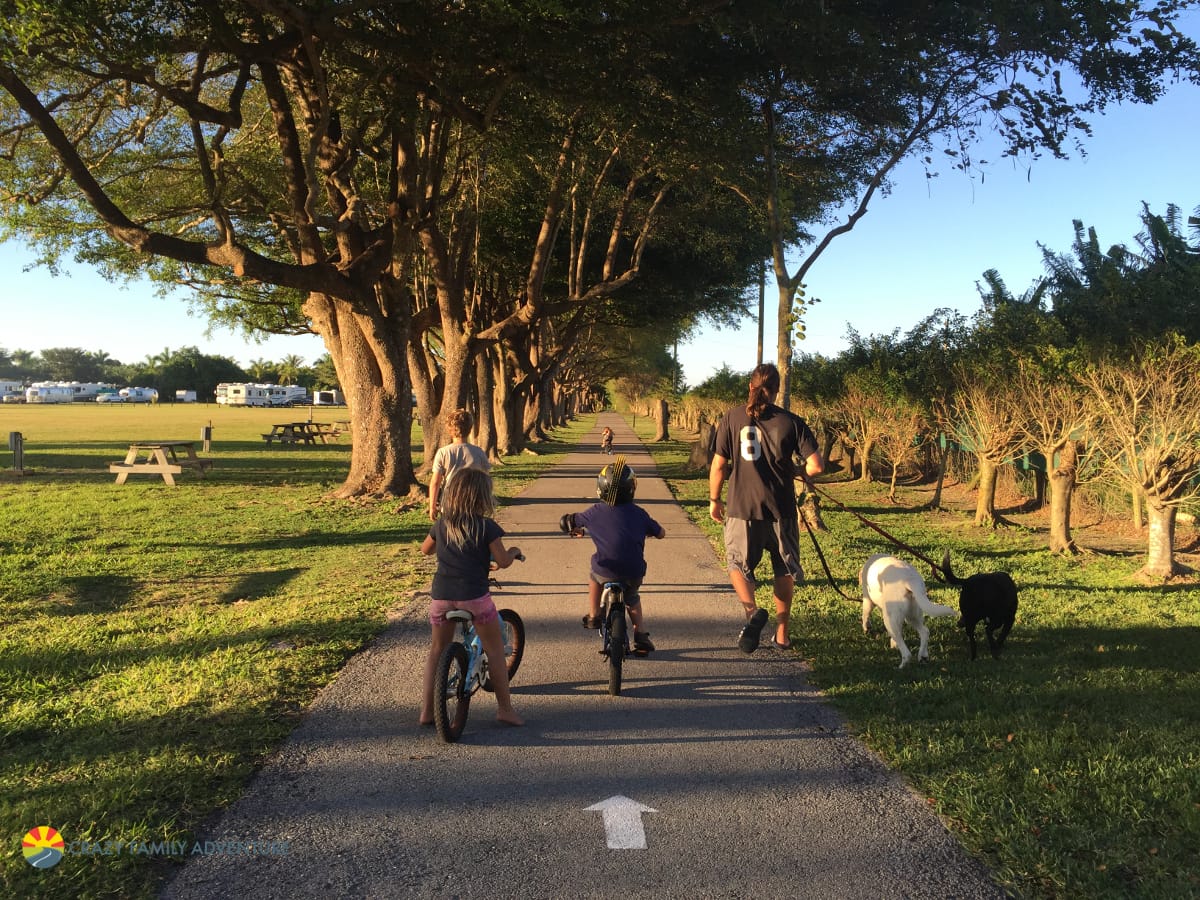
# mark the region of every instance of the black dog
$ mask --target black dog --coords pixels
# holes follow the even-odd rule
[[[1000,572],[975,574],[965,579],[957,578],[951,570],[949,550],[945,552],[942,568],[948,582],[960,587],[960,618],[957,624],[964,629],[969,640],[971,659],[975,659],[977,655],[975,628],[980,621],[985,622],[985,630],[992,656],[998,659],[1004,642],[1014,623],[1018,605],[1017,587],[1008,573]]]

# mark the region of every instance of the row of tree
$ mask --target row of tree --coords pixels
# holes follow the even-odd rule
[[[329,357],[325,355],[308,367],[300,356],[290,355],[277,362],[256,359],[244,369],[228,357],[203,354],[195,347],[185,347],[174,351],[168,348],[141,361],[127,364],[113,358],[103,351],[86,351],[79,348],[48,348],[37,351],[0,349],[0,378],[20,381],[27,384],[37,381],[65,381],[92,382],[155,387],[163,397],[174,397],[177,390],[195,390],[200,400],[213,399],[217,385],[224,382],[246,382],[302,385],[311,389],[337,388],[336,373]]]
[[[1163,578],[1175,574],[1174,536],[1177,511],[1200,494],[1200,209],[1187,220],[1177,206],[1160,216],[1145,208],[1135,251],[1119,244],[1103,252],[1096,233],[1078,223],[1071,255],[1043,250],[1048,276],[1015,298],[994,270],[984,276],[982,309],[972,322],[949,310],[938,310],[909,332],[863,337],[851,331],[851,346],[836,359],[804,355],[792,369],[793,387],[807,417],[824,436],[826,453],[839,441],[865,481],[874,478],[872,465],[890,470],[892,497],[900,468],[931,456],[939,474],[937,504],[948,451],[957,446],[975,457],[978,482],[976,524],[996,525],[996,483],[1000,467],[1036,457],[1050,490],[1050,549],[1072,553],[1071,500],[1080,478],[1122,485],[1133,499],[1138,520],[1144,503],[1150,529],[1145,573]],[[681,401],[712,412],[711,401],[744,402],[745,376],[723,369]]]
[[[428,445],[441,441],[440,410],[469,404],[481,412],[481,442],[496,454],[517,451],[562,412],[594,401],[604,374],[652,339],[658,353],[704,319],[736,314],[767,260],[776,285],[780,360],[785,371],[804,307],[802,279],[829,241],[853,227],[905,157],[971,169],[977,137],[996,133],[1010,156],[1064,155],[1088,132],[1088,118],[1116,100],[1152,102],[1170,79],[1200,72],[1196,45],[1174,26],[1195,0],[1026,3],[1022,0],[925,4],[704,0],[581,0],[575,3],[457,3],[379,0],[160,2],[25,0],[22,14],[0,21],[0,214],[4,230],[33,240],[51,266],[66,251],[114,276],[145,272],[167,285],[192,287],[196,304],[215,321],[281,333],[309,329],[323,336],[351,408],[355,441],[343,495],[406,493],[415,483],[408,438],[414,393]]]

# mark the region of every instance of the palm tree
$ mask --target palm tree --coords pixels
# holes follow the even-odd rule
[[[275,365],[275,370],[281,384],[297,384],[305,367],[304,358],[298,355],[292,354],[284,357],[280,362]]]
[[[276,377],[276,371],[275,364],[260,358],[251,361],[246,371],[257,383],[267,383],[275,381]]]

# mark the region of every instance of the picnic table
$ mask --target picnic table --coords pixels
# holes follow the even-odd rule
[[[272,425],[272,432],[261,434],[267,444],[277,441],[284,445],[301,443],[314,444],[319,440],[323,444],[338,438],[339,432],[328,423],[314,422],[292,422]]]
[[[109,472],[117,474],[116,485],[124,484],[130,474],[160,475],[168,485],[175,485],[174,475],[180,474],[186,469],[191,469],[203,476],[213,464],[213,460],[196,456],[195,441],[174,440],[170,441],[141,441],[131,443],[125,459],[121,462],[110,463]]]

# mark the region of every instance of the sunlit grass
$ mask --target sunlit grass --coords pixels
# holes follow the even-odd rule
[[[898,656],[881,633],[862,635],[860,603],[843,600],[829,584],[806,534],[800,536],[807,581],[798,591],[791,638],[811,668],[810,678],[847,717],[856,733],[910,781],[960,839],[1018,897],[1191,898],[1200,896],[1200,600],[1195,579],[1165,587],[1150,587],[1134,579],[1145,548],[1132,545],[1127,553],[1062,557],[1047,553],[1045,535],[1023,528],[977,529],[968,512],[921,513],[917,496],[910,505],[885,503],[886,487],[841,483],[825,485],[831,496],[932,559],[949,547],[959,574],[1002,569],[1010,572],[1021,588],[1018,622],[999,661],[991,659],[982,642],[980,659],[970,662],[964,637],[952,618],[930,620],[932,663],[897,670]],[[826,501],[819,542],[842,593],[857,599],[857,570],[867,556],[885,550],[912,559],[851,515]],[[705,474],[687,469],[687,444],[647,444],[676,496],[721,552],[720,532],[708,517]],[[957,590],[937,583],[921,564],[934,601],[957,607]],[[637,430],[644,441],[652,437],[653,423],[638,419]],[[763,588],[759,604],[769,607],[769,591]]]
[[[405,605],[429,582],[429,563],[414,550],[429,526],[423,509],[392,501],[349,503],[327,499],[346,474],[347,446],[266,447],[260,436],[273,422],[305,419],[308,410],[232,410],[178,405],[147,408],[0,408],[0,429],[25,433],[27,474],[0,476],[0,815],[9,852],[0,864],[0,896],[151,896],[161,870],[151,856],[67,856],[52,871],[34,871],[16,850],[28,828],[51,824],[69,841],[186,841],[203,818],[237,797],[247,777],[294,726],[298,715],[351,657],[385,627],[388,611]],[[133,440],[197,438],[210,417],[214,421],[213,472],[205,479],[186,473],[175,488],[142,476],[117,487],[106,468]],[[533,455],[514,457],[494,469],[497,494],[506,498],[559,458],[589,423],[578,423]]]

